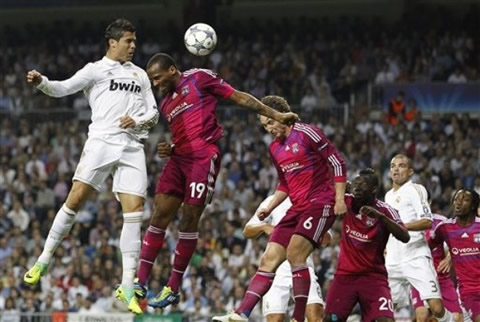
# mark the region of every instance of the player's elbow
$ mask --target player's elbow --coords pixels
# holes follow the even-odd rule
[[[252,239],[256,237],[257,236],[257,232],[249,225],[246,225],[243,230],[243,235],[245,238]]]
[[[403,231],[400,235],[398,239],[402,242],[404,243],[408,243],[410,239],[410,235],[407,231]]]

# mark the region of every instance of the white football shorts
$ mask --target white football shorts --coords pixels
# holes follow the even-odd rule
[[[137,141],[130,139],[125,134],[122,136],[117,136],[113,139],[108,141],[104,138],[92,137],[87,139],[79,162],[74,175],[73,181],[77,180],[88,184],[98,191],[110,174],[113,178],[113,185],[112,190],[118,198],[118,193],[122,193],[135,195],[146,198],[147,184],[146,160],[143,145]]]
[[[436,299],[441,299],[441,293],[436,273],[432,259],[424,256],[420,256],[409,261],[398,265],[391,265],[387,266],[389,286],[390,286],[393,302],[399,307],[407,306],[410,302],[410,285],[418,290],[421,300]]]
[[[264,316],[271,314],[283,314],[287,313],[289,301],[292,296],[292,276],[276,274],[272,285],[268,292],[263,296],[262,305],[262,311]],[[324,306],[324,303],[320,286],[317,281],[315,273],[313,269],[309,268],[311,278],[310,288],[308,298],[307,305],[317,303]]]

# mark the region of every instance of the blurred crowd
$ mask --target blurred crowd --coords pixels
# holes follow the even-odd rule
[[[23,312],[49,312],[57,310],[75,312],[111,312],[123,310],[122,304],[113,299],[112,291],[121,278],[121,258],[118,245],[122,222],[121,210],[111,191],[112,181],[108,179],[101,191],[92,195],[78,215],[71,233],[57,251],[49,272],[38,287],[32,288],[23,284],[22,276],[37,258],[56,212],[63,202],[71,184],[70,179],[78,161],[86,134],[86,125],[76,120],[51,121],[40,123],[8,118],[2,120],[0,134],[0,310],[17,310]],[[276,173],[268,158],[267,148],[270,138],[259,126],[254,126],[256,120],[253,114],[230,115],[231,107],[222,111],[226,137],[220,142],[224,152],[222,166],[217,182],[215,199],[207,208],[200,225],[200,237],[197,250],[182,286],[182,302],[166,312],[179,311],[199,316],[228,311],[237,305],[242,297],[247,283],[258,265],[266,240],[245,240],[242,235],[243,227],[261,201],[276,189]],[[466,114],[458,115],[433,116],[431,120],[422,119],[413,123],[399,123],[394,129],[389,123],[369,120],[364,112],[359,111],[351,116],[346,126],[332,118],[325,123],[316,122],[338,147],[347,161],[349,179],[360,169],[370,166],[377,170],[382,182],[381,196],[391,185],[388,175],[390,158],[393,154],[401,152],[413,157],[416,174],[413,180],[423,183],[434,197],[433,212],[448,214],[452,192],[462,186],[472,187],[480,192],[480,143],[477,139],[480,134],[480,124]],[[171,257],[178,237],[176,223],[170,226],[164,248],[157,260],[149,286],[149,296],[156,294],[168,279]],[[317,275],[325,293],[335,271],[340,233],[337,224],[332,244],[314,254]],[[145,215],[145,229],[151,212],[152,200],[156,179],[165,161],[155,156],[155,142],[168,137],[160,125],[145,145],[148,163],[149,191]]]
[[[215,70],[226,80],[236,87],[246,90],[258,97],[273,92],[286,97],[293,104],[298,104],[307,109],[322,109],[334,104],[350,101],[351,93],[357,93],[357,101],[365,97],[367,84],[382,84],[396,82],[415,82],[447,81],[451,83],[462,83],[480,80],[480,48],[476,42],[476,32],[480,27],[477,18],[480,14],[479,6],[473,5],[465,16],[451,14],[446,8],[414,8],[406,12],[396,24],[386,24],[380,17],[364,19],[350,17],[285,19],[278,21],[259,21],[252,19],[245,23],[230,21],[222,25],[214,25],[218,34],[218,47],[211,55],[201,58],[188,54],[183,44],[183,34],[186,26],[180,27],[168,21],[153,24],[146,21],[136,21],[138,43],[134,61],[142,68],[154,53],[165,51],[173,55],[181,69],[200,66]],[[103,37],[107,21],[93,23],[60,20],[47,24],[27,24],[21,28],[5,26],[1,29],[0,68],[5,76],[0,81],[0,107],[18,113],[41,107],[65,106],[88,110],[87,102],[79,95],[67,97],[60,100],[51,100],[28,87],[24,80],[25,71],[36,69],[52,79],[65,79],[89,62],[101,58],[104,52]]]
[[[347,100],[349,93],[368,82],[448,81],[458,82],[479,80],[480,55],[470,31],[476,14],[474,10],[462,20],[462,28],[444,29],[451,22],[446,14],[433,16],[429,24],[421,24],[408,14],[395,26],[383,25],[380,21],[364,22],[346,18],[338,22],[323,20],[303,20],[293,25],[288,21],[266,25],[251,20],[247,28],[218,29],[220,42],[216,51],[206,58],[194,58],[183,49],[181,32],[173,27],[157,35],[144,21],[137,24],[138,32],[137,64],[142,67],[153,53],[164,50],[173,54],[181,67],[200,66],[214,69],[234,86],[260,97],[268,93],[286,96],[306,122],[318,125],[335,144],[346,159],[349,179],[365,166],[374,168],[381,179],[380,199],[391,184],[388,176],[390,159],[396,153],[405,153],[413,159],[415,171],[414,181],[423,183],[433,196],[432,211],[448,215],[451,193],[463,185],[480,191],[480,123],[466,115],[434,115],[430,118],[399,119],[395,124],[368,118],[369,111],[357,105],[345,124],[341,118],[316,112]],[[0,47],[0,69],[6,71],[0,79],[0,108],[9,112],[0,115],[0,312],[124,312],[124,306],[113,298],[113,290],[121,279],[121,257],[118,246],[122,222],[121,208],[111,191],[112,181],[108,180],[99,192],[92,195],[79,213],[70,235],[57,250],[49,271],[38,286],[32,288],[23,284],[23,274],[38,258],[56,212],[65,199],[86,138],[87,123],[78,119],[58,117],[41,122],[37,119],[24,117],[22,113],[42,108],[65,106],[80,112],[89,108],[81,94],[59,99],[52,99],[27,86],[24,78],[27,70],[37,69],[52,79],[66,79],[87,62],[101,57],[104,22],[97,25],[61,21],[48,25],[31,25],[21,29],[5,28],[0,33],[5,46]],[[181,302],[163,312],[181,312],[203,321],[212,314],[230,311],[239,304],[249,280],[256,270],[266,242],[265,238],[245,240],[242,234],[243,226],[263,199],[274,192],[276,185],[276,172],[269,160],[267,150],[270,138],[257,124],[256,115],[236,112],[232,105],[219,111],[226,136],[221,142],[223,157],[214,200],[207,208],[200,225],[200,237],[196,252],[183,282]],[[165,161],[155,155],[156,142],[170,138],[163,122],[156,127],[145,145],[148,167],[149,192],[146,205],[144,229],[148,225],[156,181]],[[171,258],[178,236],[176,221],[169,228],[165,245],[153,269],[148,296],[155,295],[168,280]],[[336,223],[331,245],[314,253],[315,271],[325,293],[335,271],[341,227]],[[258,306],[252,317],[257,320],[260,312]]]

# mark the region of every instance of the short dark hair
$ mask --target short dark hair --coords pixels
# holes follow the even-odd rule
[[[452,205],[456,197],[460,191],[464,191],[470,193],[472,196],[472,204],[471,211],[473,211],[476,215],[478,209],[480,205],[480,196],[474,189],[468,188],[461,188],[457,190],[453,195],[453,196],[451,201]]]
[[[109,40],[112,39],[119,41],[125,32],[130,32],[134,33],[136,30],[135,26],[128,20],[123,18],[119,18],[114,21],[108,25],[105,31],[105,43],[107,50],[109,47]]]
[[[286,99],[282,97],[275,95],[270,95],[263,97],[261,100],[262,103],[280,112],[284,113],[291,112],[291,109]]]
[[[171,56],[165,53],[157,53],[150,58],[147,64],[146,69],[150,69],[153,65],[157,65],[158,64],[161,69],[164,70],[168,69],[170,66],[174,66],[177,70],[178,69],[174,60]]]
[[[378,178],[374,169],[370,168],[366,168],[362,170],[361,170],[358,175],[366,178],[366,179],[370,185],[374,187],[378,187],[379,183],[379,182]]]

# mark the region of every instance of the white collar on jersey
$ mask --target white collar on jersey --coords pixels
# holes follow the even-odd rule
[[[115,66],[115,65],[119,64],[123,66],[133,65],[131,64],[133,63],[129,61],[124,63],[125,64],[120,64],[120,62],[115,60],[113,60],[109,58],[106,56],[105,55],[102,59],[102,61],[106,63],[111,66]]]

